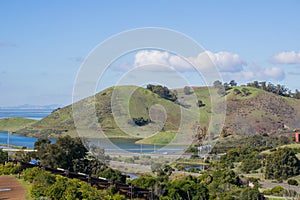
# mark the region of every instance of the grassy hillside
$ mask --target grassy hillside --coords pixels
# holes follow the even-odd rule
[[[36,122],[36,120],[29,119],[25,118],[3,118],[5,119],[0,119],[0,131],[8,131],[13,132],[19,129],[27,126]]]
[[[125,87],[109,88],[99,93],[92,97],[87,98],[76,103],[76,108],[80,109],[79,111],[80,115],[77,115],[76,118],[81,127],[85,127],[87,130],[87,136],[91,130],[99,130],[99,125],[107,137],[115,137],[136,138],[148,136],[157,132],[153,130],[169,130],[167,131],[177,130],[180,122],[180,106],[172,102],[159,97],[159,96],[144,88],[136,88],[133,86],[123,86]],[[33,136],[48,136],[55,137],[67,134],[75,136],[77,134],[74,123],[72,105],[57,110],[45,118],[25,128],[18,130],[17,134]],[[140,127],[136,125],[133,121],[127,120],[140,117],[151,120],[151,123]],[[164,126],[161,122],[161,118],[163,110],[156,106],[156,104],[162,105],[165,110],[167,118]],[[134,89],[134,93],[128,99],[124,97],[130,89]],[[149,111],[152,111],[152,116],[149,116]],[[128,112],[131,116],[125,116]]]
[[[94,137],[96,132],[101,129],[107,137],[114,138],[144,138],[140,143],[152,143],[158,141],[158,138],[163,138],[164,142],[172,139],[172,134],[177,133],[179,126],[189,127],[194,125],[199,127],[199,133],[208,127],[207,134],[214,131],[213,127],[220,126],[216,121],[211,121],[212,113],[218,114],[217,111],[212,111],[211,99],[210,95],[217,96],[217,89],[204,87],[193,87],[193,91],[195,95],[184,95],[183,89],[175,89],[179,97],[178,102],[174,102],[164,99],[144,88],[138,88],[134,86],[120,86],[122,87],[109,88],[91,97],[81,100],[74,105],[78,110],[80,114],[75,116],[78,129],[84,129],[84,134]],[[224,128],[221,135],[225,137],[229,135],[233,136],[254,134],[259,133],[267,133],[271,135],[286,135],[290,136],[293,129],[300,126],[300,100],[279,96],[256,88],[237,86],[227,91],[226,98],[227,99],[226,118]],[[36,137],[45,136],[57,137],[68,134],[72,136],[77,136],[77,132],[75,126],[73,116],[73,106],[69,105],[54,112],[45,118],[35,123],[29,125],[17,131],[17,134],[27,135]],[[132,119],[141,118],[149,123],[142,126],[137,126]],[[205,106],[200,107],[198,113],[196,104],[193,98],[196,94],[197,99],[202,101]],[[198,122],[193,121],[193,115],[197,115]],[[248,89],[247,96],[242,92],[244,88]],[[217,97],[217,103],[221,98]],[[222,112],[218,115],[222,117]],[[185,105],[184,108],[179,104]],[[214,109],[218,109],[217,105]],[[191,129],[191,132],[196,131]]]

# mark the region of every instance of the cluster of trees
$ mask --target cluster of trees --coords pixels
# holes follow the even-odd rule
[[[287,86],[281,85],[280,84],[274,85],[274,84],[270,82],[267,85],[267,83],[263,81],[263,82],[254,81],[250,83],[247,83],[247,86],[250,87],[258,88],[278,95],[283,96],[300,99],[300,93],[297,89],[294,94],[293,92],[292,94],[291,90],[286,87]]]
[[[159,196],[161,200],[186,199],[235,199],[239,200],[258,199],[264,199],[263,195],[260,194],[258,190],[258,185],[257,180],[254,188],[245,187],[247,183],[243,183],[239,177],[234,171],[227,169],[218,169],[218,170],[203,173],[201,176],[197,177],[192,176],[182,177],[175,180],[170,180],[165,177],[167,173],[163,173],[164,179],[161,178],[161,174],[163,170],[158,173],[156,177],[149,175],[144,175],[138,178],[131,181],[132,184],[145,188],[152,189],[157,197]]]
[[[137,125],[139,126],[143,126],[148,124],[152,121],[150,119],[146,119],[142,117],[138,117],[136,118],[132,118],[133,122]]]
[[[44,197],[49,198],[54,200],[83,199],[98,199],[109,200],[114,199],[119,200],[123,200],[127,199],[124,196],[117,194],[112,190],[98,190],[89,184],[78,179],[71,179],[58,175],[54,175],[40,168],[36,167],[34,168],[27,169],[22,172],[22,177],[28,182],[32,184],[30,192],[32,197],[40,199]]]
[[[274,149],[268,156],[259,154],[262,148],[232,148],[224,155],[221,158],[219,167],[222,168],[230,168],[228,169],[234,168],[234,163],[240,162],[239,169],[240,171],[245,173],[254,172],[259,169],[263,167],[266,179],[276,179],[280,181],[285,180],[289,178],[300,174],[300,161],[296,156],[294,150],[289,148],[284,148]],[[293,184],[293,181],[289,181]]]
[[[296,89],[294,93],[288,88],[284,85],[276,84],[278,85],[276,85],[272,83],[271,82],[267,83],[264,81],[258,82],[260,81],[254,81],[249,83],[245,85],[241,85],[244,86],[251,87],[261,89],[265,91],[273,93],[282,96],[293,98],[300,99],[300,91]],[[219,94],[224,96],[228,90],[232,89],[232,87],[237,86],[237,84],[234,79],[227,83],[225,81],[224,85],[221,81],[217,80],[213,83],[214,87],[219,89],[218,92]],[[247,88],[243,88],[242,91],[239,90],[235,88],[233,92],[237,95],[238,94],[247,96],[249,95],[249,91]]]
[[[50,140],[46,138],[40,138],[35,142],[34,147],[38,152],[22,153],[17,153],[16,159],[28,162],[33,158],[39,160],[39,164],[43,166],[54,168],[61,168],[66,169],[72,172],[79,172],[91,175],[91,176],[98,177],[100,176],[108,179],[112,181],[125,182],[126,178],[120,171],[114,170],[108,167],[109,158],[104,154],[104,150],[100,148],[95,146],[91,146],[90,150],[94,155],[87,154],[87,150],[83,144],[80,138],[72,138],[69,136],[64,136],[66,137],[61,137],[56,140],[56,143],[52,144]]]
[[[262,167],[262,164],[260,160],[262,159],[258,152],[256,148],[234,148],[229,150],[226,154],[221,157],[221,161],[220,162],[222,167],[229,168],[233,168],[234,166],[234,162],[241,162],[240,169],[242,172],[247,173],[258,169]]]
[[[265,169],[265,176],[268,180],[269,179],[285,180],[293,176],[298,175],[300,174],[300,162],[298,158],[296,156],[293,150],[289,148],[280,148],[268,156],[267,156],[266,160]]]
[[[175,93],[171,91],[166,87],[165,86],[157,85],[148,84],[147,87],[147,89],[158,95],[163,98],[171,101],[174,102],[177,100],[177,97]]]

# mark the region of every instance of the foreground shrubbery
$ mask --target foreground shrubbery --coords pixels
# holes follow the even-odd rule
[[[65,200],[84,199],[91,200],[95,199],[108,200],[120,200],[127,199],[123,196],[118,194],[113,194],[111,191],[113,190],[98,190],[87,183],[76,179],[71,179],[58,175],[54,175],[49,172],[43,170],[39,168],[30,168],[32,169],[27,169],[22,172],[23,178],[28,182],[32,184],[30,194],[31,192],[32,197],[36,198],[47,197],[54,200]]]
[[[15,164],[11,162],[9,162],[5,164],[0,164],[0,175],[7,175],[16,174],[18,173],[20,168],[20,164]]]

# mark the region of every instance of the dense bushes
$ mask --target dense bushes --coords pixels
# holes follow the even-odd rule
[[[293,151],[289,148],[280,148],[271,154],[267,156],[266,160],[265,175],[266,179],[271,179],[284,180],[290,177],[300,174],[300,162]]]
[[[298,186],[298,184],[297,180],[293,179],[290,179],[286,182],[290,185]]]
[[[5,164],[0,164],[0,175],[5,175],[16,174],[18,173],[20,168],[20,164],[16,164],[11,162],[9,162]]]
[[[83,199],[94,200],[99,199],[108,200],[113,199],[120,200],[124,200],[126,199],[123,195],[113,194],[108,191],[102,191],[98,190],[87,183],[76,179],[71,179],[58,175],[54,175],[50,173],[39,168],[30,168],[32,169],[27,169],[22,172],[22,174],[25,180],[32,184],[31,191],[32,197],[36,198],[47,197],[54,200],[64,200]]]
[[[216,170],[212,172],[206,172],[198,177],[190,176],[178,178],[176,180],[162,181],[159,176],[155,177],[149,175],[145,175],[131,181],[131,183],[137,186],[154,190],[154,193],[162,200],[185,199],[202,199],[206,200],[211,199],[237,199],[241,200],[256,199],[260,200],[265,198],[258,192],[258,185],[256,180],[254,188],[245,187],[242,182],[238,176],[234,171],[230,170],[226,170]]]

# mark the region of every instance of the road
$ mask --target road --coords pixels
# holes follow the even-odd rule
[[[300,187],[298,186],[293,186],[283,183],[276,183],[262,182],[260,181],[259,183],[261,187],[272,188],[276,186],[280,186],[287,190],[293,190],[297,192],[298,193],[300,193]]]

